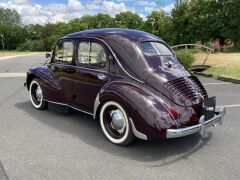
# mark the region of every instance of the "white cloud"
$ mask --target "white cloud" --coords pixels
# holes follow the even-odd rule
[[[83,7],[80,1],[76,0],[68,0],[68,4],[67,5],[70,10],[79,10],[83,9]]]
[[[152,7],[146,7],[144,8],[145,12],[151,13],[152,11],[157,10],[156,8]]]
[[[102,0],[94,0],[93,2],[94,4],[98,4],[102,2]]]
[[[0,7],[14,9],[21,15],[22,20],[23,24],[44,24],[50,22],[66,22],[70,20],[75,18],[79,18],[87,14],[94,15],[100,12],[108,14],[112,16],[118,13],[123,12],[129,11],[136,12],[140,11],[142,14],[138,14],[144,19],[146,19],[146,13],[150,13],[154,10],[159,10],[161,9],[168,13],[170,12],[174,6],[174,3],[164,7],[158,8],[155,6],[156,4],[153,0],[147,1],[136,1],[133,3],[137,6],[133,7],[129,7],[126,2],[132,1],[134,0],[94,0],[88,3],[84,3],[84,0],[68,0],[67,3],[52,3],[45,5],[40,5],[36,3],[32,0],[3,0],[5,1],[0,0]],[[140,5],[143,6],[140,10],[138,9]],[[143,9],[146,12],[142,12]],[[147,4],[145,8],[145,4]]]
[[[106,1],[104,0],[103,3],[103,8],[104,12],[102,13],[108,13],[106,14],[114,15],[120,12],[128,11],[129,10],[123,2],[119,3],[112,2],[110,1]]]
[[[138,1],[138,3],[137,4],[141,6],[156,6],[158,5],[154,2],[142,1]]]
[[[154,7],[148,7],[148,6],[144,8],[145,12],[150,13],[153,11],[157,11],[161,10],[165,12],[166,14],[170,14],[175,5],[173,4],[175,3],[171,3],[171,4],[158,8]]]
[[[161,8],[159,9],[161,9],[166,13],[168,14],[171,13],[171,12],[175,5],[173,4],[175,3],[172,3],[168,5]]]
[[[68,4],[58,3],[54,3],[43,6],[40,5],[26,0],[9,0],[11,1],[4,2],[0,2],[0,7],[14,9],[21,15],[22,20],[23,24],[44,24],[50,22],[56,22],[63,21],[65,22],[74,18],[77,18],[82,16],[86,14],[94,14],[94,11],[92,11],[93,7],[91,7],[85,8],[79,0],[68,0]]]
[[[131,2],[136,0],[115,0],[118,2]]]
[[[27,0],[13,0],[11,1],[15,4],[20,4],[18,5],[22,4],[25,4],[29,1]]]
[[[86,7],[87,9],[92,10],[96,10],[100,9],[100,6],[94,3],[90,4],[87,4]]]
[[[140,13],[139,16],[145,21],[146,20],[146,16],[145,15]]]

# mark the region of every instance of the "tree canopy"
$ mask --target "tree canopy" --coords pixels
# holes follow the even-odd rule
[[[50,23],[43,25],[36,24],[26,25],[21,24],[21,18],[17,11],[9,9],[0,8],[0,34],[4,36],[5,49],[34,50],[45,50],[50,51],[57,39],[67,34],[88,29],[103,28],[112,28],[117,27],[143,30],[161,37],[167,42],[173,45],[181,43],[194,43],[198,41],[205,43],[214,40],[219,39],[222,45],[227,39],[233,41],[235,50],[240,48],[240,0],[177,0],[171,15],[168,15],[161,10],[157,11],[153,11],[144,19],[137,14],[129,11],[119,13],[112,17],[109,14],[85,15],[67,22]],[[0,49],[2,48],[2,44],[0,42]]]

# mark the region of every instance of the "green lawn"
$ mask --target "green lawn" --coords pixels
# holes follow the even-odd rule
[[[0,51],[0,57],[13,56],[18,55],[22,55],[34,53],[38,53],[36,52],[27,52],[13,51]]]
[[[210,54],[208,57],[208,61],[207,59],[206,65],[214,66],[219,65],[236,66],[240,66],[240,53],[216,53],[214,54]],[[194,55],[196,60],[194,64],[195,65],[199,65],[203,64],[203,63],[205,59],[207,54],[202,52],[198,53],[195,53]]]
[[[220,66],[215,66],[211,67],[203,72],[205,74],[212,74],[214,76],[228,77],[231,78],[240,79],[240,66],[228,66],[218,65]]]

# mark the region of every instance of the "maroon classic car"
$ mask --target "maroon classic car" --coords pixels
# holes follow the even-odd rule
[[[52,59],[47,63],[41,66],[35,66],[30,68],[27,73],[26,85],[30,95],[30,99],[34,107],[38,109],[45,109],[49,103],[53,103],[73,108],[93,116],[93,118],[99,119],[101,127],[107,139],[116,144],[125,145],[132,143],[135,137],[146,140],[181,137],[195,133],[199,133],[203,134],[205,128],[215,125],[222,124],[226,109],[224,107],[216,108],[216,102],[215,97],[209,98],[207,93],[200,81],[181,65],[176,56],[169,46],[160,38],[154,35],[141,31],[125,29],[99,29],[73,33],[65,36],[58,41],[52,54],[45,55]]]

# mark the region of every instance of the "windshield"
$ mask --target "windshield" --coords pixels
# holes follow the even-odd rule
[[[169,48],[165,45],[159,42],[142,42],[140,45],[140,47],[143,53],[148,56],[172,56],[173,54]]]

